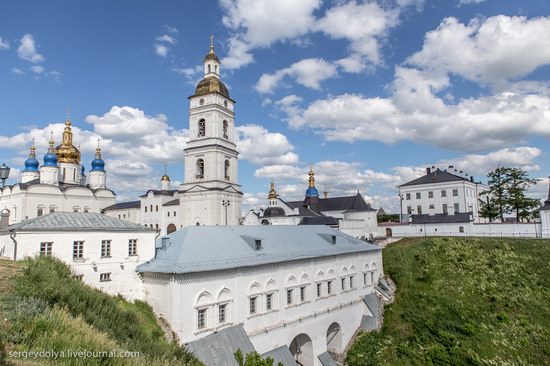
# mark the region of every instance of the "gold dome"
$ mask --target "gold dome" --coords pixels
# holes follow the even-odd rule
[[[58,163],[80,164],[81,154],[79,150],[72,144],[72,137],[71,122],[68,118],[65,123],[65,128],[63,134],[63,139],[62,144],[56,147],[55,152],[58,158]]]
[[[218,93],[227,98],[230,98],[228,90],[224,83],[218,78],[214,76],[210,76],[203,79],[199,82],[196,88],[194,96],[198,96],[205,95],[212,93]]]
[[[168,175],[166,174],[164,174],[161,179],[161,181],[170,181],[170,179]]]
[[[277,199],[278,197],[278,195],[275,189],[275,184],[273,180],[271,182],[271,188],[268,195],[268,199]]]

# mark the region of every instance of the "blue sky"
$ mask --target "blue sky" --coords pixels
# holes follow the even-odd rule
[[[239,178],[245,193],[245,207],[264,204],[269,181],[275,179],[281,198],[300,199],[305,191],[308,166],[315,166],[318,187],[333,196],[353,193],[359,189],[375,204],[393,211],[397,205],[395,186],[421,174],[426,166],[457,166],[480,180],[499,164],[521,166],[537,178],[549,175],[548,142],[550,135],[550,1],[475,0],[297,1],[225,0],[194,2],[170,1],[149,2],[143,1],[0,1],[0,159],[14,168],[12,181],[16,181],[33,136],[36,140],[39,157],[44,154],[51,129],[59,136],[69,105],[77,143],[81,148],[88,169],[97,139],[101,138],[111,186],[122,199],[132,199],[147,189],[157,187],[166,163],[175,188],[183,178],[183,149],[187,136],[188,97],[201,77],[200,66],[213,33],[217,55],[222,59],[222,76],[236,102],[236,118],[241,156]],[[531,193],[538,198],[546,197],[548,183],[542,182]]]

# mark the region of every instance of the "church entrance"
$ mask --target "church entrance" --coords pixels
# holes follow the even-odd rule
[[[313,366],[314,362],[313,347],[311,338],[307,335],[302,333],[294,338],[289,346],[290,351],[299,366]]]
[[[390,228],[386,228],[386,237],[392,237],[392,229]]]
[[[177,229],[175,225],[173,224],[169,224],[167,228],[167,234],[170,234],[176,231]]]
[[[331,353],[338,354],[342,353],[342,337],[341,328],[338,323],[334,322],[329,327],[326,334],[327,342],[327,351]]]

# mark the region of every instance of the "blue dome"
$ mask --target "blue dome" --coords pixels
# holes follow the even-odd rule
[[[105,162],[100,158],[96,158],[91,162],[92,167],[91,171],[99,171],[104,172],[105,170]]]
[[[81,167],[81,175],[84,175],[85,171],[85,167],[83,164]]]
[[[55,153],[49,152],[48,153],[44,155],[44,162],[43,166],[56,167],[57,167],[57,163],[58,161],[57,156]]]
[[[308,188],[306,191],[306,197],[319,196],[318,190],[314,187],[312,188]]]
[[[25,166],[24,172],[38,172],[39,165],[39,161],[35,158],[33,157],[29,157],[25,162],[24,164]]]

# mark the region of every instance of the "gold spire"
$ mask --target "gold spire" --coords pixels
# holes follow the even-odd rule
[[[309,176],[309,183],[308,187],[311,188],[315,188],[315,181],[313,167],[311,164],[310,169],[310,170],[308,174]]]
[[[271,185],[270,189],[271,188],[269,192],[268,199],[277,199],[278,197],[277,193],[275,189],[275,184],[273,179],[272,178]]]
[[[323,197],[324,196],[323,198],[327,199],[328,197],[328,193],[329,193],[326,188],[326,184],[324,187]]]
[[[53,129],[50,133],[50,138],[48,151],[49,153],[53,153],[55,152],[54,147],[54,139],[53,135],[54,135]]]
[[[101,155],[100,140],[98,137],[97,142],[96,153],[95,155],[96,159],[100,159],[101,157]]]
[[[73,145],[72,123],[70,119],[70,108],[68,108],[67,114],[67,118],[65,122],[65,126],[63,134],[62,144],[57,147],[55,151],[59,162],[62,163],[79,164],[81,155],[79,150]]]
[[[204,62],[208,61],[209,60],[214,60],[218,63],[220,63],[220,61],[214,51],[214,37],[212,34],[210,37],[210,48],[209,52],[205,57]]]
[[[32,144],[30,148],[30,152],[29,157],[31,158],[35,158],[36,156],[36,154],[35,139],[33,136],[32,140]]]
[[[214,53],[214,36],[212,35],[210,35],[210,53]]]

